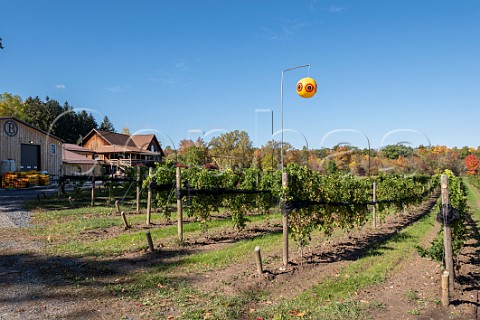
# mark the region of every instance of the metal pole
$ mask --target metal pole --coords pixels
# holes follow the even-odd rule
[[[288,187],[288,178],[286,173],[284,173],[284,162],[283,147],[284,141],[283,110],[283,89],[284,73],[293,70],[306,67],[310,68],[310,64],[306,64],[308,65],[304,65],[286,69],[282,70],[281,85],[280,110],[281,134],[281,161],[282,183],[282,189]],[[282,210],[283,248],[283,267],[285,271],[287,269],[289,257],[288,256],[289,251],[288,246],[288,214],[284,210],[281,204]],[[283,205],[283,200],[280,201]]]
[[[293,70],[306,67],[310,68],[310,64],[306,64],[306,65],[299,66],[282,70],[281,83],[281,87],[280,108],[280,112],[281,132],[281,166],[282,174],[284,171],[284,164],[283,147],[284,141],[283,112],[283,91],[284,73]]]

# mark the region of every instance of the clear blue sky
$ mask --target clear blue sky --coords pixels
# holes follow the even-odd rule
[[[477,147],[480,143],[480,0],[445,1],[431,0],[272,1],[253,0],[122,1],[6,0],[0,2],[0,34],[5,48],[0,51],[0,91],[18,95],[24,99],[30,96],[49,97],[76,107],[91,110],[99,123],[106,114],[119,132],[125,126],[132,132],[155,132],[163,146],[176,144],[183,138],[196,138],[203,135],[206,141],[225,130],[246,130],[257,147],[272,139],[271,117],[273,112],[275,132],[280,129],[280,89],[282,70],[307,64],[312,67],[285,72],[283,108],[285,139],[300,148],[307,141],[309,148],[329,147],[339,143],[349,143],[362,147],[367,147],[367,137],[374,148],[389,144],[466,146]],[[309,74],[318,82],[318,93],[309,100],[298,97],[295,91],[296,82]]]

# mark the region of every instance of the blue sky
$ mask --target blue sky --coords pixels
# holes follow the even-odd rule
[[[206,140],[225,131],[245,129],[258,147],[272,139],[272,116],[274,133],[280,130],[280,90],[282,70],[307,64],[312,66],[285,72],[283,99],[284,139],[297,147],[322,148],[341,143],[377,148],[387,144],[467,146],[480,146],[479,126],[480,116],[480,0],[415,1],[410,0],[294,1],[247,0],[221,1],[92,1],[43,1],[5,0],[0,3],[0,34],[5,48],[0,51],[0,92],[8,92],[24,98],[31,96],[48,97],[91,111],[99,123],[106,114],[119,132],[125,126],[132,132],[154,132],[164,145],[177,145],[181,139],[202,137]],[[303,99],[295,93],[296,81],[308,75],[316,79],[319,91],[312,99]],[[273,138],[280,141],[280,133]]]

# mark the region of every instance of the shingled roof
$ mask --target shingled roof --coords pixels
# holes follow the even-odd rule
[[[162,149],[154,134],[134,135],[128,135],[95,129],[93,129],[83,138],[83,142],[87,140],[96,133],[110,145],[99,146],[97,150],[94,150],[98,153],[107,153],[128,152],[132,152],[144,154],[149,155],[158,155],[165,156]],[[150,145],[155,142],[160,146],[160,152],[153,152],[149,150]]]

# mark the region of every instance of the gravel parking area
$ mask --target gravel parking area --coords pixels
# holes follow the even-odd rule
[[[26,200],[35,199],[38,195],[49,194],[57,192],[57,188],[47,188],[20,189],[8,190],[0,190],[0,228],[13,228],[11,227],[23,228],[28,226],[30,222],[31,216],[29,211],[23,209],[23,205]]]
[[[0,188],[0,289],[0,320],[21,319],[44,319],[44,313],[35,307],[40,303],[46,304],[47,300],[40,298],[47,285],[41,275],[47,271],[37,269],[37,265],[41,266],[34,252],[43,245],[41,242],[28,240],[25,236],[24,229],[30,225],[31,213],[22,207],[26,200],[35,199],[37,195],[50,194],[58,191],[55,188],[43,188],[4,190]]]

